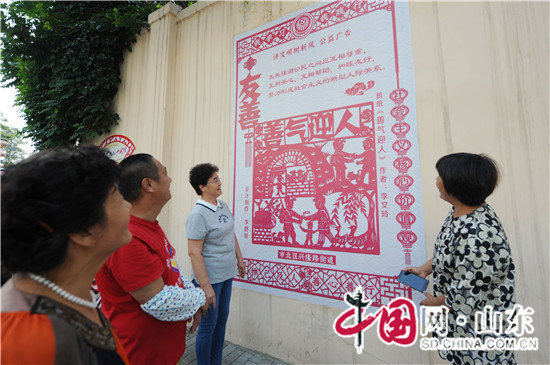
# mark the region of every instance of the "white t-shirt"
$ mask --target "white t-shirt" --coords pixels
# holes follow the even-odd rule
[[[208,276],[211,284],[219,283],[234,277],[237,273],[237,262],[235,254],[234,223],[234,218],[226,203],[218,199],[218,205],[213,205],[201,199],[199,199],[186,222],[186,234],[188,239],[199,240],[204,240],[202,252]],[[191,278],[195,278],[194,271]]]

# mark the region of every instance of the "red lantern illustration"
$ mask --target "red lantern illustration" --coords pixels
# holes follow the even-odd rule
[[[410,176],[405,174],[404,175],[400,175],[395,178],[394,181],[395,185],[399,187],[400,190],[404,192],[405,191],[409,190],[410,186],[414,183],[414,179]]]
[[[391,129],[394,134],[399,138],[404,138],[406,135],[410,130],[410,125],[407,123],[403,122],[399,122],[399,123],[394,124]]]
[[[408,150],[410,149],[412,145],[410,141],[406,139],[401,139],[396,141],[392,144],[392,148],[401,156],[402,156],[406,155]]]
[[[390,95],[390,99],[396,103],[397,104],[402,104],[404,100],[408,95],[408,94],[407,90],[400,88],[401,89],[396,89],[391,92]]]
[[[403,211],[399,213],[398,213],[396,217],[396,219],[401,225],[403,229],[410,229],[411,225],[416,221],[416,216],[412,213],[407,211]]]
[[[407,106],[403,105],[399,105],[392,108],[392,109],[390,113],[397,121],[402,121],[409,112],[409,108]]]
[[[413,163],[411,159],[407,157],[401,157],[396,159],[393,163],[393,165],[399,172],[403,174],[407,172],[412,165]]]
[[[414,196],[409,193],[401,193],[396,196],[395,200],[402,210],[408,210],[415,200]]]

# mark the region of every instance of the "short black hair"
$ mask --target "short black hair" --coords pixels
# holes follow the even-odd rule
[[[199,164],[195,166],[190,170],[189,175],[189,181],[191,185],[194,189],[198,195],[203,195],[199,185],[207,185],[208,181],[212,176],[215,173],[219,171],[218,167],[212,164],[208,163],[202,163],[204,164]]]
[[[2,178],[1,194],[2,204],[1,208],[2,264],[11,273],[24,272],[41,274],[56,268],[65,260],[69,244],[69,234],[84,231],[97,224],[101,224],[105,218],[104,203],[112,189],[117,186],[120,175],[120,168],[103,151],[94,146],[69,146],[40,152],[14,165],[7,167]]]
[[[121,192],[125,200],[131,203],[136,201],[141,195],[142,189],[141,185],[144,178],[149,178],[157,181],[160,177],[158,171],[158,166],[155,164],[153,156],[143,153],[129,156],[119,163],[122,173],[120,187]]]
[[[484,154],[458,153],[454,153],[442,157],[437,161],[436,167],[446,192],[467,206],[477,206],[483,204],[488,196],[493,192],[499,181],[499,170],[497,164],[491,158]]]

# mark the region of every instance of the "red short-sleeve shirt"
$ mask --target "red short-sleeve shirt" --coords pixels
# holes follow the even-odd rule
[[[129,225],[129,229],[133,236],[132,241],[119,249],[111,255],[96,276],[96,282],[102,298],[102,309],[115,329],[127,354],[131,364],[175,364],[182,356],[185,350],[186,321],[165,322],[157,319],[142,310],[139,303],[128,293],[148,285],[161,276],[166,285],[176,285],[184,288],[175,258],[175,251],[168,241],[162,229],[158,223],[131,216]]]

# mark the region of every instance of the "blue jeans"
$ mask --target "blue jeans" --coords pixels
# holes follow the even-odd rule
[[[226,325],[229,313],[232,284],[232,278],[220,283],[212,284],[216,299],[216,308],[210,307],[205,315],[202,315],[200,324],[197,333],[195,348],[198,365],[214,365],[222,363],[222,353],[225,335]]]

